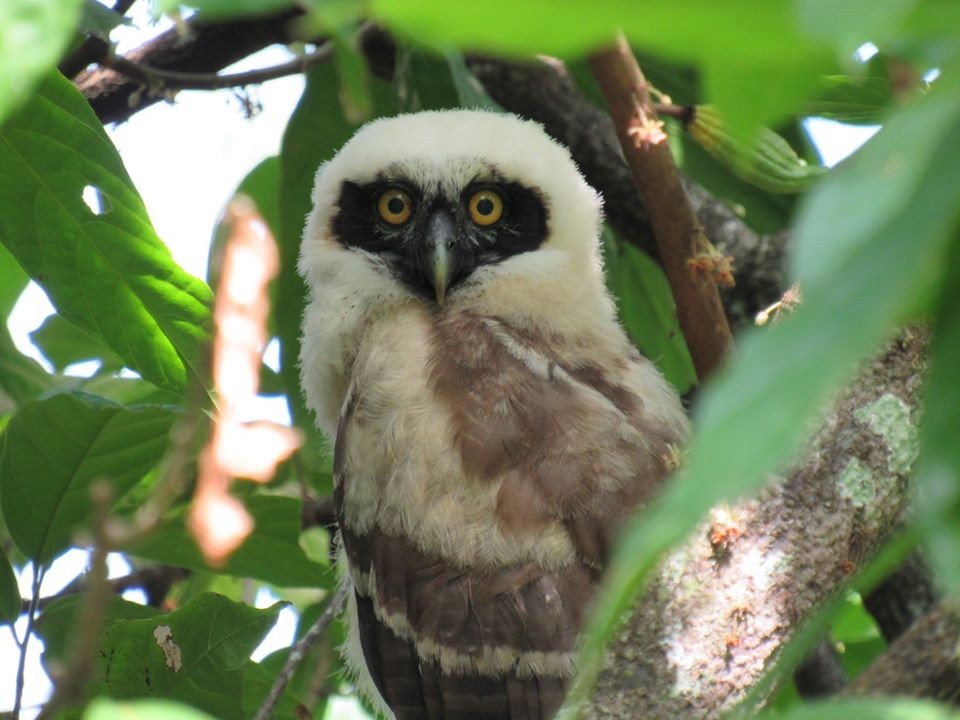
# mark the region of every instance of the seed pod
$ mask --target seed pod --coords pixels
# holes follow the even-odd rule
[[[804,191],[815,180],[826,172],[826,167],[807,164],[780,135],[764,126],[750,141],[744,141],[734,137],[725,128],[720,115],[714,107],[707,105],[694,106],[685,127],[692,137],[711,155],[743,180],[764,190],[776,193],[795,193]]]

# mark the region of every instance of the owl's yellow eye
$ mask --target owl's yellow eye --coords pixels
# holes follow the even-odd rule
[[[413,207],[411,199],[407,193],[397,188],[390,188],[381,194],[377,203],[378,213],[383,220],[392,225],[403,225],[411,216]]]
[[[483,226],[489,226],[497,222],[501,217],[503,213],[503,202],[501,198],[497,193],[490,190],[481,190],[472,195],[468,203],[468,209],[472,220],[477,224]]]

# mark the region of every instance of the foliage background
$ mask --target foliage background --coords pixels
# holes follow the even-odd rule
[[[189,569],[157,609],[110,601],[89,694],[115,699],[163,698],[195,709],[139,707],[169,717],[252,717],[287,651],[255,663],[248,658],[281,609],[256,610],[242,601],[244,584],[267,584],[299,610],[301,635],[319,613],[334,581],[323,536],[310,545],[301,531],[302,498],[322,499],[331,493],[329,459],[299,396],[296,361],[304,289],[293,268],[313,174],[366,118],[428,108],[493,104],[471,77],[461,53],[552,54],[564,59],[587,96],[598,98],[583,59],[623,28],[655,86],[679,103],[713,103],[724,112],[729,134],[744,149],[757,126],[774,126],[812,163],[817,159],[799,127],[809,115],[884,126],[863,149],[804,193],[776,196],[739,179],[751,151],[716,161],[672,123],[675,156],[687,175],[739,209],[745,222],[764,234],[788,228],[793,238],[789,274],[800,281],[806,300],[777,326],[743,333],[731,366],[699,392],[695,408],[696,438],[686,458],[684,474],[626,536],[593,622],[583,661],[588,681],[616,618],[639,590],[658,556],[690,531],[712,505],[753,490],[797,449],[824,401],[847,381],[854,367],[903,323],[924,320],[935,329],[921,455],[913,475],[918,499],[902,548],[924,540],[939,583],[950,593],[958,584],[960,459],[957,442],[960,281],[956,265],[960,214],[960,6],[950,0],[833,1],[723,2],[594,3],[488,1],[483,8],[416,1],[318,2],[309,8],[304,37],[323,32],[336,45],[335,60],[312,69],[277,156],[259,165],[240,186],[254,199],[279,242],[282,263],[269,330],[280,342],[279,373],[263,368],[263,390],[286,398],[294,423],[309,437],[304,451],[267,486],[238,485],[234,488],[258,521],[255,533],[223,569],[206,566],[182,523],[190,494],[177,495],[156,531],[123,548],[137,569],[161,564]],[[181,270],[157,235],[121,158],[83,96],[52,68],[85,35],[107,30],[120,20],[82,0],[8,0],[0,9],[0,309],[6,318],[30,278],[42,286],[58,311],[33,338],[57,372],[48,373],[17,350],[5,328],[0,328],[0,425],[3,431],[0,483],[4,559],[0,561],[0,620],[13,623],[25,608],[33,631],[44,640],[47,668],[71,664],[69,636],[81,604],[76,595],[23,608],[12,570],[31,562],[37,569],[33,599],[50,560],[98,532],[90,489],[102,478],[112,483],[111,515],[129,521],[151,496],[170,462],[170,429],[186,422],[199,440],[205,429],[195,416],[204,385],[211,293],[208,283]],[[604,236],[609,280],[630,335],[684,393],[696,382],[658,265],[608,229]],[[339,681],[335,628],[282,698],[280,716],[302,703],[320,717],[329,695],[348,690]],[[179,638],[199,639],[198,628],[209,628],[181,682],[166,686],[164,669],[135,662],[155,643],[149,632],[161,615]],[[884,648],[853,593],[830,622],[853,675]],[[358,21],[375,18],[399,38],[401,63],[392,83],[370,75],[353,40]],[[276,11],[280,0],[199,0],[191,6],[211,18]],[[859,703],[822,713],[909,713],[913,705]],[[101,369],[88,380],[62,374],[70,363],[98,358]],[[803,717],[809,710],[787,690],[776,707]],[[101,699],[86,711],[91,718],[113,717],[116,707]],[[881,50],[867,62],[858,62],[854,51],[868,40]],[[177,12],[177,2],[158,2],[157,12]],[[83,195],[89,187],[99,199],[90,208]],[[188,486],[194,470],[190,460],[183,474]],[[929,706],[931,718],[949,711]]]

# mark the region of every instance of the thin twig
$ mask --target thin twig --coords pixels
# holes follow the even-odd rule
[[[91,503],[93,507],[93,543],[90,559],[90,571],[87,577],[87,588],[76,631],[71,638],[64,672],[56,679],[54,693],[39,715],[39,719],[55,717],[60,709],[83,698],[93,670],[93,657],[100,640],[100,636],[106,613],[106,606],[111,593],[108,577],[107,557],[110,550],[108,532],[109,513],[113,498],[112,490],[107,483],[98,482],[91,489]]]
[[[183,72],[171,70],[166,70],[135,62],[121,56],[109,55],[101,60],[100,64],[148,86],[154,91],[190,89],[211,90],[257,84],[275,79],[305,72],[311,68],[332,58],[333,54],[333,45],[329,40],[312,53],[294,59],[288,62],[269,67],[229,74]]]
[[[346,599],[349,586],[347,583],[341,583],[331,598],[326,608],[310,629],[293,648],[282,669],[258,711],[254,720],[268,720],[272,718],[274,708],[297,669],[314,646],[324,634],[330,624],[341,609]]]
[[[35,563],[32,583],[30,607],[27,614],[27,622],[22,642],[18,642],[20,651],[17,671],[15,700],[12,715],[12,720],[18,720],[20,715],[24,685],[25,664],[29,641],[32,635],[38,607],[42,582],[47,569],[45,565],[39,565]],[[14,630],[11,624],[11,632]]]
[[[732,337],[715,281],[709,272],[700,272],[715,265],[719,255],[707,239],[689,202],[669,147],[665,131],[653,108],[648,84],[622,35],[614,46],[590,57],[591,69],[603,93],[617,129],[618,138],[648,212],[664,269],[672,289],[677,308],[678,319],[701,383],[719,366],[732,347]]]

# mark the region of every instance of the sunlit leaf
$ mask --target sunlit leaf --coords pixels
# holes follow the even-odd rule
[[[105,481],[112,487],[115,498],[120,498],[157,464],[166,448],[168,433],[175,415],[171,410],[157,407],[125,408],[100,398],[79,393],[57,395],[22,406],[3,433],[3,452],[0,458],[0,501],[5,522],[18,549],[33,560],[46,561],[70,545],[73,532],[88,520],[91,510],[90,489],[96,481]]]
[[[0,141],[0,239],[34,279],[42,285],[62,316],[104,341],[131,368],[159,386],[182,391],[204,338],[209,316],[210,291],[206,285],[181,269],[154,231],[116,150],[84,97],[63,76],[51,75],[44,80],[31,100],[3,126]],[[83,194],[93,187],[108,203],[99,214],[86,205]]]
[[[181,7],[193,8],[203,17],[210,20],[257,16],[271,14],[294,7],[298,3],[294,0],[154,0],[157,13],[175,13],[180,12]]]
[[[144,700],[128,702],[119,702],[98,698],[92,702],[84,715],[84,720],[217,720],[214,716],[207,714],[187,705],[167,700]]]

